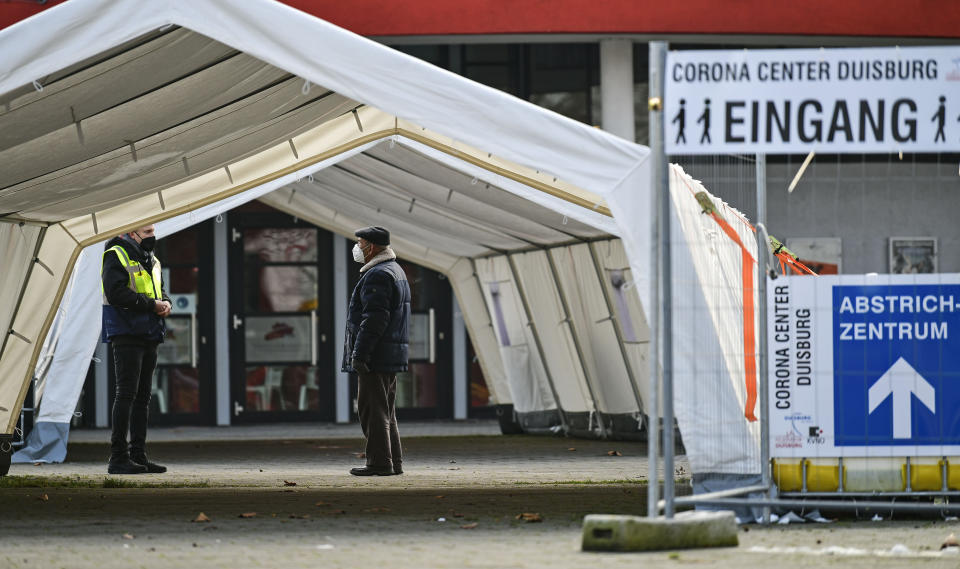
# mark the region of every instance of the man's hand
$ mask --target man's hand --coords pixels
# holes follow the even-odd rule
[[[163,300],[159,300],[155,301],[154,308],[154,312],[161,317],[167,317],[171,312],[172,308],[172,304]]]
[[[359,373],[367,374],[371,372],[371,369],[366,361],[361,360],[354,357],[351,361],[351,366],[353,370]]]

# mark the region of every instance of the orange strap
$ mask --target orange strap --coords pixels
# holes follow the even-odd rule
[[[732,226],[724,219],[712,211],[711,216],[718,224],[727,236],[731,238],[741,249],[741,265],[743,286],[742,291],[742,297],[744,318],[743,324],[744,336],[746,400],[744,414],[748,421],[754,422],[758,419],[755,414],[757,399],[757,372],[755,355],[756,351],[756,338],[754,316],[755,312],[754,299],[754,268],[756,262]]]

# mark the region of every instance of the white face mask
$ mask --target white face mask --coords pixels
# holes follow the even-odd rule
[[[365,263],[365,256],[362,249],[360,248],[359,244],[355,244],[352,251],[353,258],[355,262],[360,263]]]

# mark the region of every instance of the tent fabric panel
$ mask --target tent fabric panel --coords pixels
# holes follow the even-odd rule
[[[43,90],[29,86],[21,92],[0,98],[0,149],[9,148],[26,141],[25,135],[36,132],[48,133],[84,120],[163,85],[168,84],[235,53],[234,49],[185,29],[173,29],[168,32],[122,51],[64,76],[36,77]]]
[[[43,236],[37,256],[39,263],[32,263],[33,267],[27,269],[28,275],[22,286],[23,293],[20,305],[12,319],[11,328],[17,335],[10,335],[0,359],[0,426],[6,426],[4,433],[11,433],[16,425],[18,412],[32,375],[31,361],[35,358],[45,337],[46,329],[53,317],[52,309],[59,300],[61,282],[65,286],[66,274],[76,250],[76,243],[60,225],[54,225],[47,228]]]
[[[545,363],[561,406],[567,412],[590,412],[597,408],[586,382],[584,366],[579,357],[569,325],[569,315],[564,312],[545,251],[540,250],[511,255],[516,268],[516,276],[520,281],[518,294],[525,294],[531,320],[536,329],[544,353]]]
[[[3,269],[0,273],[0,331],[5,337],[9,329],[16,305],[41,232],[41,227],[37,225],[24,225],[0,222],[0,265]]]
[[[554,211],[560,227],[564,227],[563,222],[564,217],[577,220],[594,229],[583,237],[594,237],[606,234],[619,235],[621,230],[614,219],[597,210],[605,208],[600,198],[587,200],[584,204],[573,203],[571,195],[565,193],[560,189],[559,180],[535,174],[532,178],[523,175],[530,173],[523,170],[497,172],[462,159],[427,143],[442,145],[446,139],[442,137],[400,139],[404,145],[432,159],[451,164],[457,169],[475,178],[504,189],[528,201]],[[465,155],[481,161],[485,158],[493,159],[484,155],[478,158],[473,149],[469,149],[456,141],[446,141],[455,149],[468,149]],[[530,186],[523,182],[517,181],[514,177],[527,179],[550,187],[553,191],[549,193],[542,189]]]
[[[591,243],[593,254],[600,268],[602,284],[606,291],[614,312],[612,323],[619,331],[627,357],[627,361],[642,402],[646,405],[650,387],[649,366],[650,328],[639,297],[636,293],[636,283],[621,239],[612,239]]]
[[[391,154],[386,152],[380,160],[367,155],[356,158],[341,168],[378,186],[403,194],[431,207],[448,211],[459,218],[467,220],[474,224],[481,224],[515,239],[528,243],[549,243],[570,240],[568,236],[540,225],[533,220],[519,216],[493,201],[491,196],[483,201],[449,187],[437,185],[429,179],[429,171],[448,168],[436,163],[420,166],[421,170],[415,173],[393,164]],[[468,177],[461,172],[460,176],[464,186],[475,188],[476,184],[471,185]]]
[[[557,405],[550,387],[543,364],[535,343],[530,335],[529,328],[506,255],[475,260],[475,270],[482,285],[485,302],[492,317],[511,399],[517,412],[531,412],[555,409]]]
[[[371,159],[406,175],[411,175],[441,190],[443,200],[459,211],[474,212],[475,204],[494,207],[501,212],[496,222],[516,236],[532,242],[545,244],[558,243],[580,237],[589,237],[598,234],[596,229],[571,218],[564,224],[562,215],[515,195],[504,189],[486,182],[480,183],[479,179],[459,170],[453,164],[440,162],[416,152],[404,144],[378,146],[367,153]]]
[[[602,412],[614,414],[637,413],[640,409],[627,369],[623,354],[595,267],[589,244],[551,249],[561,287],[570,311],[568,316],[577,334],[598,407]]]
[[[192,75],[144,94],[95,115],[66,124],[60,128],[32,138],[0,152],[0,159],[6,166],[0,177],[0,187],[11,186],[73,165],[129,145],[129,141],[145,140],[172,127],[205,115],[235,101],[253,97],[255,93],[282,79],[287,73],[242,54],[206,68]],[[42,161],[32,160],[36,153],[45,153],[46,159]],[[34,125],[23,125],[23,132],[35,131]],[[85,86],[80,93],[65,93],[80,96],[91,88]]]
[[[447,274],[459,304],[469,336],[493,401],[498,404],[510,404],[512,401],[497,341],[479,282],[475,275],[472,260],[460,257]]]
[[[311,207],[321,212],[326,211],[326,217],[333,219],[342,215],[354,220],[362,220],[359,226],[372,225],[386,226],[416,242],[431,244],[433,249],[451,256],[473,256],[490,253],[489,249],[473,243],[454,234],[444,233],[431,226],[400,218],[382,210],[378,211],[377,196],[368,196],[365,200],[358,199],[356,186],[351,185],[346,187],[330,186],[316,182],[303,181],[292,186],[297,190],[294,200],[302,199],[312,203]]]
[[[58,312],[59,338],[47,355],[52,360],[44,375],[42,390],[38,389],[40,409],[36,420],[57,423],[70,423],[93,355],[100,338],[101,300],[100,281],[99,277],[103,244],[96,244],[84,249],[77,260]]]
[[[495,229],[454,214],[443,208],[438,207],[396,191],[391,191],[370,181],[353,175],[342,168],[338,167],[313,174],[314,183],[327,188],[332,192],[347,196],[354,201],[371,206],[370,210],[379,210],[380,215],[422,227],[437,235],[436,240],[442,240],[443,236],[456,237],[465,242],[475,244],[483,248],[497,250],[508,250],[522,248],[526,243],[499,232]],[[342,164],[347,168],[352,164],[352,160]],[[478,251],[472,254],[483,254]]]
[[[672,166],[670,177],[673,221],[671,235],[674,253],[671,280],[675,289],[673,310],[674,346],[673,364],[675,400],[676,415],[693,471],[697,473],[755,474],[760,472],[760,422],[748,422],[744,415],[744,373],[743,318],[740,247],[722,234],[712,217],[702,214],[702,209],[690,190],[704,191],[703,186],[685,174],[679,167]],[[745,221],[731,217],[727,220],[735,227]],[[714,198],[719,211],[731,211]],[[717,327],[727,330],[721,334]],[[708,313],[710,321],[703,321]]]
[[[77,167],[83,169],[72,174],[58,172],[31,186],[27,193],[22,184],[13,188],[11,194],[0,198],[0,208],[17,211],[22,208],[21,216],[33,219],[60,219],[87,212],[111,201],[115,203],[179,183],[186,178],[216,169],[287,140],[293,135],[341,114],[353,103],[331,95],[264,124],[255,121],[256,127],[243,127],[244,120],[258,121],[261,114],[268,111],[269,103],[211,121],[170,137],[163,135],[136,144],[136,157],[130,149],[116,151],[106,160],[95,159]],[[38,209],[23,209],[26,204],[42,199],[41,195],[48,200]],[[70,185],[64,189],[61,178],[66,177]]]

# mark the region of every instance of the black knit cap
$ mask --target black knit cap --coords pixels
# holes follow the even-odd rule
[[[376,245],[382,246],[386,246],[390,245],[390,234],[388,230],[379,226],[373,226],[360,229],[355,232],[356,237],[365,239],[367,241]]]

